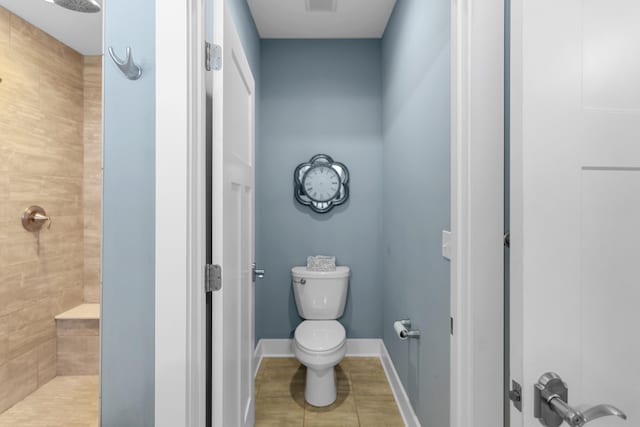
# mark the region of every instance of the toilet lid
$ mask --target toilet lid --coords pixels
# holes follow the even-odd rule
[[[303,322],[296,328],[294,336],[297,344],[306,350],[314,352],[326,352],[337,348],[346,340],[346,333],[344,328],[338,321],[332,320],[309,320]]]

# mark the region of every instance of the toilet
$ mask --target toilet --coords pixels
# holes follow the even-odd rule
[[[343,326],[336,320],[344,314],[350,270],[347,266],[338,266],[335,271],[326,272],[310,271],[305,267],[292,267],[292,280],[296,304],[300,316],[305,319],[294,331],[293,350],[298,361],[307,367],[305,391],[305,399],[309,404],[319,407],[327,406],[335,402],[337,396],[334,368],[346,355],[346,332]]]

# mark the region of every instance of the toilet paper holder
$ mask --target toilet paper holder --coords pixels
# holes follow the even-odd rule
[[[394,327],[400,339],[414,338],[415,339],[420,338],[421,334],[420,330],[416,329],[411,329],[411,319],[404,319],[395,322]]]

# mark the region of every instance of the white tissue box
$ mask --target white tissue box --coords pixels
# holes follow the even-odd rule
[[[307,270],[312,271],[335,271],[336,267],[335,256],[325,256],[319,255],[317,256],[309,256],[307,259]]]

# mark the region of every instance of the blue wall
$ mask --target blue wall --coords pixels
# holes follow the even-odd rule
[[[148,214],[155,209],[155,1],[145,0],[133,3],[118,1],[109,2],[105,7],[105,49],[111,45],[122,54],[127,46],[132,46],[134,56],[145,72],[140,80],[133,82],[126,80],[109,59],[105,59],[104,76],[104,138],[102,300],[101,339],[101,423],[103,427],[154,426],[155,276],[155,222]],[[245,0],[228,0],[228,6],[234,19],[254,75],[259,77],[259,39]],[[137,28],[144,28],[144,31],[133,31]]]
[[[260,66],[260,40],[250,11],[246,0],[226,0],[226,4],[230,12],[235,24],[240,37],[243,48],[256,82],[256,88],[258,85],[259,74]]]
[[[402,0],[397,3],[382,43],[384,141],[383,146],[384,203],[383,254],[384,341],[423,427],[440,427],[449,425],[449,330],[450,304],[449,263],[441,255],[441,231],[450,227],[450,76],[450,2],[446,0]],[[399,341],[393,333],[393,320],[411,318],[414,326],[423,332],[420,340]]]
[[[257,150],[256,193],[257,263],[265,268],[267,276],[256,284],[256,338],[288,338],[301,320],[298,316],[291,287],[290,268],[296,265],[305,265],[307,256],[317,254],[335,255],[339,264],[353,267],[346,310],[341,322],[346,328],[348,337],[380,337],[382,329],[382,295],[380,257],[382,217],[382,183],[380,170],[382,163],[382,136],[381,49],[380,40],[263,40],[261,48],[261,85],[259,135]],[[318,153],[327,154],[346,164],[351,173],[351,196],[348,202],[327,214],[315,214],[295,201],[293,195],[293,172],[296,166]]]
[[[109,1],[105,6],[105,47],[113,46],[119,54],[123,55],[126,47],[131,45],[134,57],[142,66],[144,73],[140,80],[133,82],[126,79],[106,55],[104,67],[104,146],[102,274],[101,365],[101,418],[103,427],[154,426],[154,366],[155,228],[153,213],[155,208],[155,2],[151,0],[133,2]]]

